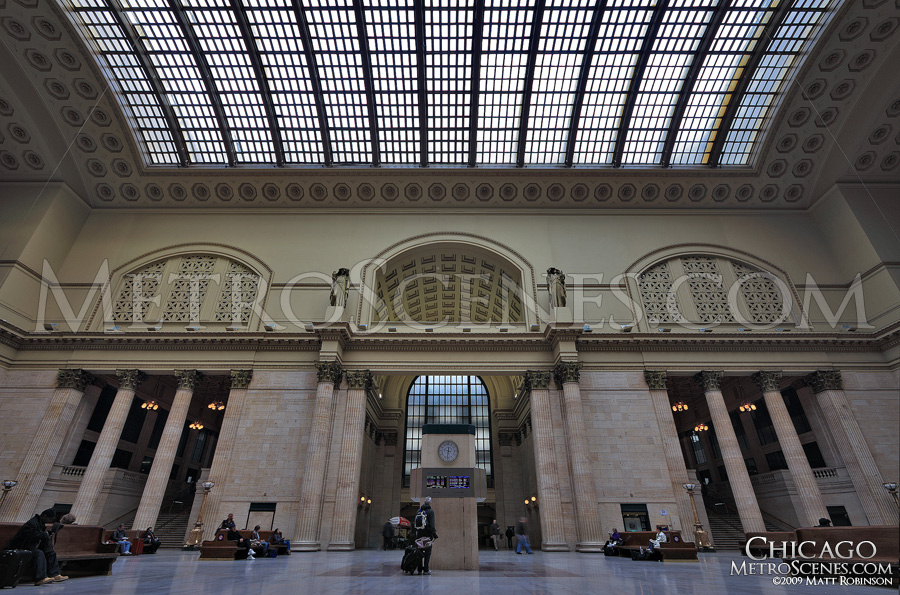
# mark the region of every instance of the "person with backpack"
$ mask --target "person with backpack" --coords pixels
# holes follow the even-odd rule
[[[417,512],[414,525],[417,540],[421,538],[426,537],[432,540],[437,539],[435,520],[435,514],[431,506],[431,497],[426,497]],[[430,575],[430,561],[432,553],[432,544],[429,542],[422,542],[427,544],[424,551],[423,564],[417,569],[420,574]]]

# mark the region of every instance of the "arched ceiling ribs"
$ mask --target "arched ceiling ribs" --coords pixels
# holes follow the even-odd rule
[[[200,46],[197,36],[192,25],[186,17],[180,0],[168,0],[168,4],[194,59],[195,64],[203,79],[206,92],[210,100],[218,126],[220,130],[226,154],[227,164],[232,167],[236,164],[235,147],[222,102],[216,86],[210,66],[205,54]]]
[[[520,116],[516,166],[524,168],[528,123],[537,57],[540,44],[540,32],[543,20],[545,5],[545,0],[537,0],[535,8],[529,44],[529,52],[524,81],[522,108]]]
[[[425,13],[424,0],[415,0],[414,8],[415,16],[415,38],[416,48],[418,104],[420,139],[420,152],[419,165],[423,167],[428,165],[428,108],[426,84],[426,62],[425,39]]]
[[[741,75],[734,90],[726,100],[727,106],[716,133],[709,159],[709,167],[717,167],[720,163],[722,154],[728,134],[731,129],[743,98],[764,55],[776,32],[788,16],[793,2],[782,0],[769,21],[765,26],[762,33],[744,67]]]
[[[468,156],[468,166],[473,167],[477,166],[478,125],[481,66],[484,20],[485,0],[476,0],[475,7],[472,46],[472,63],[470,113]]]
[[[310,83],[315,101],[317,115],[320,126],[323,151],[323,163],[327,168],[334,165],[330,131],[325,109],[324,96],[315,54],[313,50],[309,26],[305,13],[300,0],[291,0],[292,7],[296,17],[301,38],[304,53],[309,69]]]
[[[627,140],[627,134],[636,99],[638,95],[645,71],[650,58],[655,40],[663,20],[669,0],[659,0],[643,43],[641,53],[637,64],[634,69],[623,111],[619,124],[612,160],[613,167],[621,167],[622,158]]]
[[[366,29],[365,12],[362,6],[362,0],[354,0],[353,5],[356,21],[358,35],[368,112],[371,142],[372,160],[372,165],[377,167],[381,165],[379,128],[378,127],[376,112],[376,103],[373,76],[373,70],[368,37]]]
[[[570,119],[565,157],[565,166],[570,168],[573,164],[577,133],[580,120],[584,96],[586,90],[593,57],[602,17],[607,5],[607,0],[597,0],[585,45],[580,74],[574,98],[574,103]]]

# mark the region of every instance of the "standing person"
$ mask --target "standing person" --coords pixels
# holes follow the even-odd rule
[[[432,540],[437,538],[434,512],[431,506],[431,497],[426,497],[417,512],[416,519],[416,538],[428,537]],[[421,574],[430,575],[430,561],[433,547],[430,542],[425,548],[425,552],[423,560],[424,566],[419,568],[418,572]],[[420,515],[424,517],[424,522],[419,520]]]
[[[499,551],[499,544],[501,537],[500,530],[500,526],[495,518],[489,528],[489,535],[494,545],[495,551]]]
[[[65,581],[69,577],[61,575],[51,536],[46,529],[46,524],[56,520],[56,509],[46,509],[40,515],[36,515],[22,526],[4,549],[18,549],[31,551],[35,578],[35,586],[41,586],[46,584]]]
[[[236,527],[233,517],[233,513],[229,513],[226,519],[223,520],[219,528],[221,530],[234,530]]]
[[[515,530],[516,540],[517,538],[516,554],[521,554],[521,550],[523,545],[528,554],[533,554],[529,541],[527,533],[527,521],[526,517],[521,517],[516,525]]]
[[[389,521],[387,521],[384,526],[382,531],[383,541],[383,550],[391,549],[394,535],[394,531],[392,523]]]
[[[507,539],[508,547],[508,549],[512,549],[512,540],[515,534],[512,526],[508,526],[506,530],[505,535]]]
[[[131,555],[130,550],[131,545],[127,536],[124,524],[120,524],[113,533],[111,539],[117,543],[123,555]]]

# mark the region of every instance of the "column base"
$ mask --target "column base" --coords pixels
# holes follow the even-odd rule
[[[327,547],[327,551],[351,551],[355,550],[355,542],[332,542]]]
[[[541,543],[541,550],[549,552],[566,552],[570,551],[568,544],[563,542],[556,543],[546,542]]]
[[[305,542],[292,542],[291,547],[291,551],[306,552],[320,551],[321,547],[319,541],[309,541]]]
[[[585,542],[583,543],[576,544],[576,551],[584,553],[603,553],[605,543],[595,542]]]

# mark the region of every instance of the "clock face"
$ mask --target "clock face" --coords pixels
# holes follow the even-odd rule
[[[445,462],[452,462],[458,457],[459,451],[458,445],[451,440],[445,440],[439,445],[438,452],[440,459]]]

